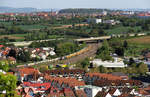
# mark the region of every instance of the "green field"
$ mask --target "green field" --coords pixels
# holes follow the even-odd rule
[[[124,39],[128,41],[129,47],[127,51],[126,50],[125,55],[130,56],[137,56],[141,55],[141,52],[145,49],[150,49],[150,36],[144,36],[140,37],[135,37],[127,39]]]
[[[19,27],[25,30],[36,30],[43,29],[48,26],[40,25],[20,25],[17,27]]]
[[[124,33],[129,31],[129,29],[133,29],[137,32],[139,30],[141,30],[141,27],[117,27],[117,28],[106,30],[105,30],[108,35],[115,34],[119,34]]]

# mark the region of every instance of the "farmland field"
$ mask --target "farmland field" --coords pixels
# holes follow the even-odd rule
[[[25,34],[13,34],[11,35],[0,35],[0,39],[2,39],[6,37],[9,39],[15,39],[17,41],[22,41],[26,38],[23,37],[27,35]]]
[[[106,31],[108,35],[115,34],[119,34],[123,33],[128,32],[129,29],[134,29],[136,32],[142,28],[140,27],[118,27],[116,28],[111,29],[107,30],[104,31]]]
[[[131,43],[140,44],[150,44],[150,36],[142,36],[144,37],[139,37],[128,39],[127,41]]]

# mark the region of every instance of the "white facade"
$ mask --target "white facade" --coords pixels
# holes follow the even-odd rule
[[[124,64],[123,60],[122,60],[119,58],[114,58],[114,61],[103,61],[100,59],[95,59],[92,61],[90,62],[94,65],[99,66],[103,66],[109,68],[123,68],[128,66]]]
[[[88,23],[94,23],[99,24],[97,23],[102,23],[102,19],[96,19],[92,18],[94,19],[88,19]]]
[[[107,15],[107,11],[103,11],[102,14],[103,15]]]
[[[121,93],[117,88],[116,90],[113,95],[113,96],[117,96],[121,95]]]
[[[109,93],[104,97],[112,97]]]

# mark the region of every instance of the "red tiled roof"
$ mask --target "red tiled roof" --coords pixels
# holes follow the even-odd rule
[[[82,90],[78,90],[74,91],[76,92],[77,97],[87,97],[86,93]]]
[[[117,89],[113,88],[108,91],[112,96],[114,94]]]
[[[65,97],[75,97],[74,92],[70,89],[66,89],[66,88],[63,90]]]
[[[0,48],[4,47],[4,45],[0,45]]]
[[[80,86],[84,86],[85,85],[84,81],[78,81],[77,79],[73,78],[68,78],[58,77],[54,77],[47,75],[46,75],[43,77],[47,80],[58,82],[60,84],[65,83],[69,85],[71,87]]]
[[[96,76],[102,78],[109,80],[122,80],[122,77],[116,76],[114,76],[111,74],[98,73],[87,73],[84,75],[92,77]]]
[[[107,97],[105,96],[109,93],[103,91],[99,91],[96,95],[95,97]]]
[[[37,88],[36,91],[45,91],[49,89],[51,85],[51,83],[33,83],[27,82],[23,82],[23,85],[30,87]],[[43,87],[43,88],[42,89],[42,87]]]
[[[39,74],[39,71],[33,68],[24,68],[17,70],[20,72],[21,76],[24,76],[24,74],[29,75],[34,74],[36,74],[34,73]]]

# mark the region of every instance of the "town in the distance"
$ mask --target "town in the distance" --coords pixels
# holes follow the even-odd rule
[[[11,9],[4,9],[0,8],[0,97],[150,97],[150,21],[150,10],[142,10],[138,9],[134,10],[130,9],[126,10],[122,9],[108,9],[86,8],[72,8],[55,10],[39,11],[24,12],[23,9],[15,12]]]

